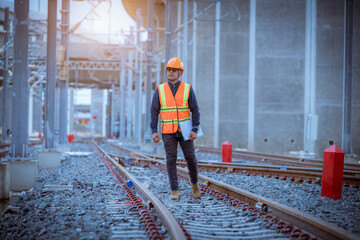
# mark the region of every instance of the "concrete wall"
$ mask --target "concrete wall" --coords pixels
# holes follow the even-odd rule
[[[354,36],[353,43],[354,41],[353,48],[353,106],[352,111],[353,109],[352,124],[352,140],[353,140],[352,144],[354,152],[358,155],[360,155],[360,115],[360,45],[358,44],[360,41],[360,1],[354,1]]]
[[[304,151],[304,127],[305,78],[306,0],[256,0],[256,7],[255,104],[255,119],[254,146],[252,150],[287,155],[291,151]],[[323,151],[333,143],[341,147],[342,101],[344,34],[344,0],[317,0],[317,6],[316,95],[316,114],[318,114],[318,127],[315,151],[317,157],[321,157]],[[237,22],[221,21],[220,70],[220,87],[219,146],[226,140],[231,141],[234,147],[246,148],[248,135],[248,111],[249,45],[250,1],[238,0],[234,2],[241,12],[241,20]],[[201,125],[206,136],[198,140],[196,144],[212,146],[214,142],[214,105],[215,21],[202,21],[198,19],[197,24],[197,69],[195,69],[197,78],[197,94],[201,115]],[[360,100],[360,49],[357,43],[360,39],[360,2],[354,1],[353,95],[353,149],[356,154],[360,154]],[[192,45],[188,49],[188,82],[192,83],[191,75],[192,53]],[[221,1],[222,15],[229,11],[233,15],[231,1]],[[177,1],[173,3],[172,28],[176,27]],[[200,18],[215,18],[215,6],[205,13]],[[198,12],[208,6],[211,2],[199,2]],[[189,1],[189,20],[192,16],[192,1]],[[189,24],[189,42],[192,37],[191,28]],[[176,53],[176,47],[172,47],[172,57]]]
[[[342,132],[341,128],[342,120],[342,100],[343,96],[342,92],[343,80],[344,34],[344,1],[340,0],[332,1],[328,1],[320,0],[317,6],[318,10],[317,19],[317,97],[317,112],[319,116],[318,137],[315,151],[319,154],[328,147],[330,146],[329,142],[331,141],[338,146],[341,147]]]
[[[197,98],[200,109],[201,118],[200,121],[205,137],[198,140],[198,144],[205,145],[213,145],[214,113],[214,58],[215,52],[214,48],[215,42],[215,21],[197,21],[197,67],[196,71],[197,85]],[[215,12],[215,8],[211,8],[208,12],[204,13],[201,17],[206,18],[214,18]],[[207,6],[202,3],[201,7]]]
[[[303,122],[304,82],[305,32],[305,1],[301,0],[292,1],[282,0],[269,1],[265,0],[258,0],[256,8],[256,54],[255,87],[255,122],[254,145],[253,150],[261,152],[284,153],[291,151],[302,149],[303,141]]]
[[[240,11],[241,17],[241,21],[225,22],[221,22],[221,26],[220,51],[221,55],[220,60],[220,101],[219,136],[219,145],[227,140],[233,143],[233,148],[247,148],[248,132],[247,134],[248,124],[248,87],[249,65],[249,1],[236,1],[236,4]],[[231,1],[224,1],[221,5],[221,13],[222,15],[231,10],[232,6]]]

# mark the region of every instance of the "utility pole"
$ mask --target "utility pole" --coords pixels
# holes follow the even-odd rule
[[[152,65],[153,55],[152,51],[153,51],[152,47],[153,39],[153,22],[154,4],[154,0],[147,0],[147,11],[148,9],[147,16],[148,33],[147,52],[147,71],[146,92],[146,126],[145,135],[144,137],[145,143],[150,143],[152,134],[151,135],[150,123],[151,119],[150,118],[150,106],[151,102],[152,80]]]
[[[126,139],[131,142],[133,136],[132,132],[133,126],[132,128],[133,122],[133,86],[133,68],[132,70],[133,64],[133,52],[130,48],[128,51],[128,63],[129,67],[127,69],[127,79],[128,77],[127,86],[127,98],[126,96],[127,102],[126,106],[127,118],[127,124]],[[131,26],[130,30],[130,34],[129,37],[130,43],[133,43],[134,41],[133,29]]]
[[[27,155],[28,131],[28,92],[29,88],[28,79],[28,47],[29,25],[29,1],[15,0],[14,7],[15,11],[14,41],[13,80],[12,109],[12,140],[10,152],[10,156],[13,158],[25,158]]]
[[[122,49],[121,60],[121,67],[119,79],[120,83],[119,82],[120,90],[119,88],[120,96],[120,125],[119,129],[120,133],[119,136],[120,140],[125,140],[125,126],[126,128],[125,120],[126,116],[125,111],[125,94],[126,78],[125,80],[126,72],[126,65],[125,67],[126,58],[125,49]]]
[[[141,10],[139,7],[136,11],[136,21],[137,25],[136,32],[136,41],[135,62],[135,135],[134,133],[135,138],[135,142],[140,145],[141,143],[141,111],[140,112],[141,104],[141,82],[140,69],[138,68],[142,67],[140,63],[141,45],[140,37],[141,17]]]
[[[188,71],[187,64],[187,59],[188,35],[188,0],[184,0],[184,18],[183,39],[183,59],[184,69],[185,71],[183,75],[183,80],[186,84],[187,82],[187,75]]]
[[[166,65],[169,60],[171,55],[171,33],[172,35],[171,28],[171,11],[172,7],[171,4],[171,0],[166,0],[165,19],[165,63]],[[164,80],[166,83],[167,78],[166,71],[164,71]]]
[[[55,105],[55,87],[56,81],[55,77],[56,69],[56,27],[57,5],[57,0],[48,0],[48,14],[47,37],[47,79],[45,99],[45,149],[54,149],[55,147],[54,135],[55,111],[54,113]]]
[[[193,1],[193,14],[194,18],[193,25],[193,36],[192,59],[192,87],[196,94],[196,83],[197,57],[197,21],[195,17],[197,14],[197,5],[196,1]]]
[[[69,0],[62,0],[62,7],[61,14],[62,12],[61,27],[61,44],[63,52],[62,54],[59,77],[60,93],[60,108],[59,139],[59,143],[64,145],[67,141],[67,127],[68,103],[67,105],[68,99],[68,78],[69,80],[68,73],[68,63],[69,55],[68,57],[69,43],[69,37],[68,33],[69,29],[69,9],[70,5]]]
[[[1,140],[6,142],[7,138],[7,131],[8,127],[7,124],[8,112],[9,114],[8,107],[8,56],[8,48],[6,48],[4,53],[3,68],[3,116],[2,120],[3,124],[2,129],[2,136]],[[9,18],[9,8],[7,7],[5,8],[4,25],[5,34],[4,37],[4,42],[6,45],[9,40],[10,21]]]

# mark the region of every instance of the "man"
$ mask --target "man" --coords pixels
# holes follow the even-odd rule
[[[197,133],[200,122],[200,116],[199,109],[195,95],[191,85],[184,83],[179,80],[184,71],[183,63],[179,58],[175,57],[168,61],[166,68],[168,81],[158,86],[155,90],[152,101],[151,108],[151,126],[153,134],[152,137],[155,143],[159,143],[159,134],[157,130],[158,116],[160,112],[161,126],[161,131],[166,153],[166,161],[169,180],[172,192],[171,193],[170,199],[175,200],[181,199],[179,191],[176,165],[177,155],[177,147],[179,143],[184,154],[188,166],[193,197],[197,199],[201,197],[200,190],[198,184],[198,167],[194,149],[194,145],[193,140],[197,139]],[[192,114],[192,130],[189,135],[190,140],[184,141],[179,125],[179,123],[190,119],[190,110]]]

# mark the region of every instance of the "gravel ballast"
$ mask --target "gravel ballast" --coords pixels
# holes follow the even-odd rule
[[[202,170],[201,174],[212,178],[235,186],[270,199],[309,214],[320,218],[328,222],[334,223],[334,224],[360,236],[360,190],[352,187],[343,188],[342,200],[335,200],[321,196],[321,186],[314,184],[305,183],[301,184],[294,183],[287,179],[286,181],[257,176],[247,176],[243,174],[216,173],[212,172],[203,172]]]
[[[342,200],[335,200],[325,197],[321,197],[321,186],[314,183],[310,184],[305,182],[303,184],[293,183],[288,179],[284,181],[279,179],[256,176],[247,176],[243,174],[218,173],[201,171],[200,174],[204,175],[251,192],[283,204],[322,219],[326,221],[334,224],[348,231],[360,236],[360,189],[352,187],[343,187]],[[202,161],[221,162],[221,156],[216,154],[199,152],[197,150],[196,155],[198,161]],[[233,159],[234,162],[241,163],[250,163],[252,164],[265,165],[257,162],[238,159]],[[178,158],[183,158],[182,150],[178,147]],[[160,157],[165,157],[162,153]]]
[[[118,233],[132,229],[138,232],[135,239],[148,239],[144,226],[140,222],[137,211],[129,205],[122,205],[114,203],[125,203],[129,202],[122,188],[97,155],[91,145],[83,144],[72,144],[72,151],[80,152],[94,152],[89,155],[80,157],[64,155],[60,166],[50,170],[38,170],[36,185],[30,190],[24,193],[14,201],[0,219],[0,239],[108,239],[115,236],[122,237]],[[56,191],[50,186],[47,190],[46,185],[56,185]],[[165,234],[166,230],[162,228],[162,233]]]

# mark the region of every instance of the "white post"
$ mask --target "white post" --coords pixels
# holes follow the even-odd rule
[[[255,113],[255,79],[256,49],[255,50],[256,43],[256,0],[250,0],[250,24],[249,57],[249,81],[248,104],[248,151],[255,151],[254,140],[254,135]]]
[[[219,145],[219,99],[220,77],[220,33],[221,27],[220,23],[221,11],[221,2],[217,2],[216,5],[216,13],[215,34],[215,54],[214,75],[214,107],[214,147],[218,147]]]
[[[178,29],[181,25],[181,1],[178,1],[177,4],[177,8],[178,12],[177,17],[177,27]],[[180,45],[181,47],[180,40],[180,30],[177,35],[177,56],[175,56],[181,59],[181,58],[180,54],[181,56]]]
[[[130,68],[128,68],[128,77],[127,88],[126,106],[127,124],[126,139],[130,141],[132,137],[132,126],[133,122],[132,117],[133,113],[132,102],[133,98],[132,97],[133,74],[133,70]],[[129,50],[128,55],[128,63],[131,67],[133,63],[133,52]]]
[[[112,84],[111,93],[111,100],[110,105],[111,109],[110,116],[111,114],[110,123],[110,135],[115,133],[114,131],[115,115],[115,86],[116,85]]]
[[[198,20],[194,19],[193,24],[193,37],[192,60],[192,85],[193,89],[195,92],[196,94],[196,76],[197,64],[196,66],[197,58],[197,36],[197,21]],[[195,17],[197,14],[197,6],[196,1],[193,1],[193,16]]]
[[[184,0],[184,19],[183,38],[183,58],[182,60],[184,65],[184,69],[185,71],[182,78],[183,79],[182,81],[186,83],[187,83],[187,75],[188,71],[187,64],[187,55],[188,37],[188,19],[187,21],[188,15],[188,0]]]
[[[316,37],[316,17],[317,11],[316,6],[317,0],[306,0],[306,22],[305,55],[305,72],[304,95],[304,147],[305,153],[313,153],[315,149],[315,141],[317,138],[317,126],[316,103]]]
[[[120,135],[120,140],[125,140],[125,115],[126,117],[125,110],[125,80],[126,82],[125,77],[126,73],[125,72],[125,63],[123,62],[121,66],[120,77],[120,129],[119,127]],[[123,59],[125,59],[124,57]]]
[[[108,91],[107,90],[103,90],[103,95],[102,93],[103,98],[102,115],[102,136],[105,137],[106,137],[106,118],[107,110],[106,112],[107,100],[108,98],[107,97]]]
[[[29,138],[33,132],[33,92],[34,92],[32,87],[30,87],[29,94],[29,110],[28,119],[29,117],[28,126],[28,132]]]

